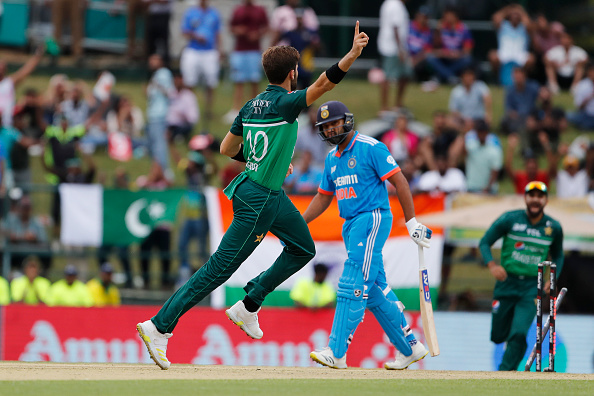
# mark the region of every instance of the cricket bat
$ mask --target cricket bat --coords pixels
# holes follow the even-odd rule
[[[429,348],[430,353],[432,357],[439,355],[440,353],[435,326],[429,284],[428,272],[425,264],[423,247],[418,245],[419,257],[420,294],[420,308],[423,328],[425,339]]]

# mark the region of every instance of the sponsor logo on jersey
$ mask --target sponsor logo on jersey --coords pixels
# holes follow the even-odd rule
[[[512,228],[512,231],[516,231],[521,232],[526,230],[527,226],[527,224],[525,224],[515,223]]]
[[[358,179],[357,175],[347,175],[345,176],[341,176],[334,180],[334,182],[335,186],[339,187],[352,184],[358,184]]]
[[[347,163],[347,164],[350,169],[352,169],[356,166],[357,162],[355,157],[350,157]]]
[[[269,106],[271,102],[267,100],[258,99],[254,99],[252,102],[252,106],[255,107],[269,107]]]
[[[396,162],[394,158],[392,157],[394,156],[389,155],[387,158],[387,162],[390,164],[395,166],[396,164]]]
[[[496,314],[500,306],[500,301],[498,300],[493,300],[492,303],[492,312]]]
[[[514,246],[516,250],[522,251],[523,250],[526,248],[525,244],[523,242],[517,241],[519,242],[516,242]]]

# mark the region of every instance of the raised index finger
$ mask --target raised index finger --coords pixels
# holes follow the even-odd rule
[[[359,22],[357,19],[355,29],[355,36],[358,36],[359,34]]]

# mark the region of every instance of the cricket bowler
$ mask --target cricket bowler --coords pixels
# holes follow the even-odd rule
[[[391,230],[393,219],[389,203],[386,180],[395,186],[400,204],[403,210],[408,231],[414,242],[424,247],[429,247],[432,231],[416,221],[412,195],[407,181],[385,144],[354,130],[354,116],[342,102],[330,101],[320,107],[317,114],[317,124],[322,140],[336,146],[326,157],[322,181],[317,193],[303,215],[306,222],[311,222],[325,211],[336,195],[340,217],[345,219],[343,236],[348,256],[338,286],[336,308],[328,347],[310,354],[313,360],[325,366],[338,369],[347,368],[346,353],[367,307],[372,312],[397,351],[395,360],[384,365],[388,369],[405,369],[411,364],[425,357],[428,353],[424,345],[416,340],[402,313],[403,307],[387,283],[383,262],[382,250]]]
[[[484,235],[479,244],[481,254],[496,282],[493,294],[491,340],[496,344],[506,342],[507,346],[498,370],[503,371],[516,371],[527,349],[527,334],[536,314],[537,279],[538,263],[550,259],[557,264],[557,277],[561,272],[564,258],[563,247],[563,232],[560,223],[543,212],[548,200],[548,190],[545,183],[538,181],[530,181],[525,188],[525,196],[526,209],[506,212],[494,222]],[[503,238],[501,254],[501,264],[497,264],[491,253],[491,247],[499,238]],[[545,292],[549,290],[549,281],[545,285]]]
[[[181,316],[229,278],[251,254],[270,231],[286,244],[283,251],[271,267],[254,278],[245,286],[246,296],[226,311],[228,317],[253,339],[262,339],[263,333],[259,326],[257,314],[265,297],[279,285],[309,262],[315,255],[315,246],[307,225],[300,213],[281,188],[285,178],[292,168],[290,164],[296,142],[298,126],[297,119],[300,112],[338,84],[368,43],[369,37],[363,32],[359,32],[359,22],[357,21],[351,50],[337,63],[329,68],[309,87],[295,92],[298,75],[299,52],[294,47],[278,46],[269,48],[262,56],[262,65],[270,84],[265,90],[243,106],[221,145],[221,153],[246,164],[246,170],[236,177],[224,191],[233,204],[233,222],[223,237],[217,250],[201,268],[179,289],[168,300],[154,317],[137,325],[137,330],[155,363],[164,371],[171,366],[166,354],[168,341]]]

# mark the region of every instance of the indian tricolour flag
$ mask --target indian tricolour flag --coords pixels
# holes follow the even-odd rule
[[[67,245],[79,246],[126,245],[143,240],[157,226],[165,222],[174,223],[179,203],[185,191],[177,189],[161,191],[133,191],[114,189],[104,189],[101,185],[63,184],[58,187],[61,199],[61,242]]]
[[[384,247],[383,255],[388,283],[396,291],[398,296],[409,309],[419,309],[419,263],[417,245],[410,239],[404,223],[404,217],[397,199],[393,196],[390,200],[394,220],[391,234]],[[315,242],[317,255],[308,265],[281,285],[268,296],[264,304],[281,306],[293,304],[289,297],[289,292],[295,281],[302,277],[313,277],[313,264],[320,262],[327,264],[331,268],[327,279],[336,286],[347,256],[341,233],[343,221],[339,216],[337,203],[334,199],[331,206],[317,219],[309,224],[310,231]],[[252,254],[240,267],[223,286],[216,289],[211,296],[211,305],[216,308],[232,305],[245,295],[243,288],[249,280],[268,268],[282,251],[283,247],[278,239],[269,232]],[[211,188],[206,190],[206,194],[209,217],[211,251],[215,251],[233,219],[232,204],[220,190]],[[425,263],[428,268],[432,295],[436,295],[440,282],[441,264],[444,238],[442,229],[434,229],[431,245],[425,252]],[[416,215],[438,212],[444,211],[444,197],[433,195],[419,195],[414,197]],[[292,201],[302,214],[313,198],[312,196],[289,196]]]

